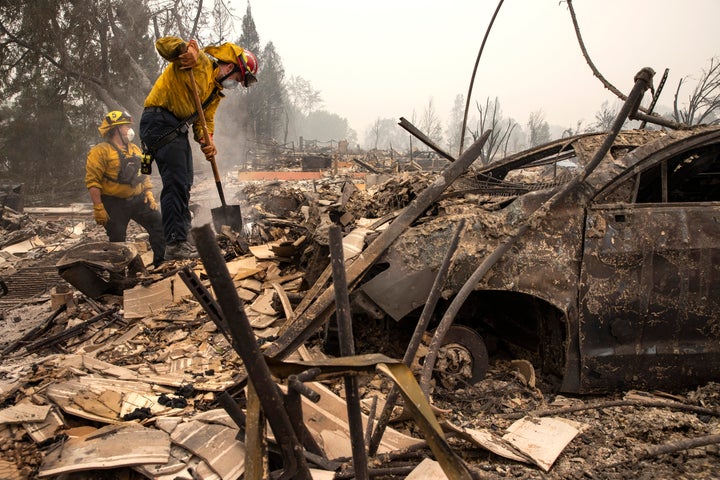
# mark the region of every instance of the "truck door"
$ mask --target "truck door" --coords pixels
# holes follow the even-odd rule
[[[651,387],[670,388],[691,385],[717,377],[720,366],[720,151],[717,146],[705,146],[663,158],[661,154],[652,155],[656,161],[618,186],[618,191],[627,193],[627,200],[592,204],[587,210],[579,301],[580,313],[579,330],[581,366],[581,391]]]

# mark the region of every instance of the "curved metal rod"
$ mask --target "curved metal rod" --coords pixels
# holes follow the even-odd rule
[[[517,233],[511,237],[502,244],[489,256],[483,261],[461,288],[446,311],[437,328],[428,348],[428,352],[424,362],[420,380],[420,386],[426,397],[429,397],[429,385],[431,377],[438,355],[438,353],[444,339],[461,307],[480,281],[490,269],[530,227],[527,223],[519,228]]]
[[[477,56],[468,90],[464,115],[460,136],[459,155],[463,153],[464,140],[470,101],[471,96],[478,65],[488,37],[491,29],[504,0],[500,0],[487,28]]]
[[[618,89],[608,81],[605,78],[596,67],[590,58],[581,35],[579,26],[574,9],[572,5],[572,0],[565,0],[568,5],[572,21],[578,42],[584,58],[590,67],[593,73],[593,75],[597,77],[605,87],[618,97],[624,101],[628,98]]]

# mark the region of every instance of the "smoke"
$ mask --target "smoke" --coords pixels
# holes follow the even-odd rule
[[[250,163],[249,155],[251,147],[243,132],[243,125],[247,123],[248,119],[244,109],[239,107],[243,102],[243,94],[238,91],[229,91],[226,96],[221,100],[215,115],[213,138],[218,153],[215,159],[225,200],[227,205],[241,205],[241,212],[246,206],[238,179],[238,172]],[[193,152],[195,181],[191,194],[191,210],[193,214],[192,223],[194,227],[209,223],[213,226],[213,221],[211,209],[222,205],[220,197],[210,162],[206,161],[197,143],[191,141]]]
[[[245,169],[251,162],[250,158],[254,147],[253,143],[247,138],[245,129],[251,122],[246,110],[247,99],[243,90],[228,91],[226,97],[222,99],[216,112],[214,130],[214,139],[218,152],[216,162],[222,176],[225,171]]]

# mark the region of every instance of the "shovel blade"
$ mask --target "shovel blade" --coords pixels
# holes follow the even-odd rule
[[[223,224],[231,228],[230,229],[238,233],[242,233],[242,224],[243,226],[241,211],[239,205],[225,205],[211,209],[214,228],[216,233],[221,233]]]

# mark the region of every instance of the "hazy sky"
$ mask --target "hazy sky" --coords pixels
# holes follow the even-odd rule
[[[254,0],[250,4],[262,45],[272,40],[289,76],[301,76],[321,92],[324,108],[347,119],[362,141],[368,126],[377,118],[420,117],[431,99],[444,124],[457,94],[466,95],[480,45],[498,2],[487,0]],[[487,96],[499,98],[504,114],[524,125],[530,113],[542,108],[549,123],[573,128],[580,118],[588,125],[605,99],[615,103],[615,97],[593,76],[579,49],[566,3],[555,0],[505,0],[496,19],[479,64],[472,96],[471,116],[475,111],[475,100],[484,103]],[[680,77],[697,77],[713,56],[720,56],[720,0],[575,0],[573,4],[589,55],[601,73],[625,94],[631,89],[634,75],[643,67],[653,67],[657,86],[665,67],[671,70],[659,103],[670,106]],[[237,16],[244,15],[248,0],[231,0]]]

